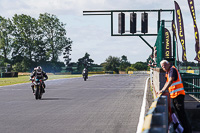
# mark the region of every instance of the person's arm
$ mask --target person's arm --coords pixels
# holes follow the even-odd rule
[[[35,71],[33,71],[30,76],[32,79],[35,75]]]
[[[170,77],[169,80],[169,82],[166,82],[164,86],[160,91],[159,93],[161,93],[168,89],[172,84],[174,80],[174,77]]]
[[[46,75],[45,77],[47,81],[48,77],[48,76]]]
[[[43,75],[45,78],[46,81],[48,78],[47,74],[45,74],[47,73],[43,71]]]

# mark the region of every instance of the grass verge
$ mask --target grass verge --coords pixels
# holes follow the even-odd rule
[[[17,76],[19,77],[7,78],[0,78],[0,86],[13,85],[13,84],[28,83],[32,81],[29,81],[30,77],[31,76]],[[82,77],[82,75],[78,74],[80,75],[48,75],[48,80],[59,79],[69,78]]]

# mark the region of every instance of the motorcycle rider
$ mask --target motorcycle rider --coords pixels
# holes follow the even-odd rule
[[[32,79],[34,76],[34,79],[42,79],[42,87],[43,89],[42,88],[43,92],[44,94],[45,92],[44,88],[45,90],[45,85],[44,80],[47,80],[48,78],[47,74],[43,71],[41,66],[38,66],[35,72],[34,70],[33,73],[32,72],[30,78]],[[34,92],[34,88],[32,88],[33,90],[33,94]]]
[[[85,67],[82,72],[83,77],[85,74],[87,80],[88,78],[88,71]]]
[[[34,77],[32,78],[30,77],[31,82],[32,80],[31,87],[34,94],[34,86],[33,81],[34,83]],[[32,74],[38,69],[36,67],[35,67],[31,74]]]

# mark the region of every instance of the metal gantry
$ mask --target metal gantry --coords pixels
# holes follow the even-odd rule
[[[83,11],[83,15],[106,15],[110,16],[111,20],[111,36],[139,36],[152,50],[152,56],[154,52],[154,50],[153,46],[148,43],[149,42],[145,40],[143,36],[158,36],[158,34],[160,27],[164,28],[161,24],[161,13],[164,12],[168,12],[172,13],[172,19],[170,20],[166,20],[166,22],[173,21],[174,21],[175,15],[175,13],[173,9],[171,9],[165,10],[162,9],[158,10],[110,10],[92,11]],[[157,32],[155,33],[137,33],[139,32],[133,33],[128,33],[130,34],[124,33],[114,33],[114,13],[147,13],[149,12],[153,12],[157,13]],[[173,35],[172,39],[173,41],[173,58],[172,56],[175,66],[176,64],[176,48],[174,34]],[[163,46],[164,41],[164,37],[162,37],[162,39],[161,44],[158,44],[162,47],[165,47]],[[159,51],[163,54],[157,56],[162,56],[159,58],[163,59],[164,57],[164,52],[162,51]],[[161,48],[161,50],[164,49],[162,48]],[[164,36],[164,34],[161,35]]]

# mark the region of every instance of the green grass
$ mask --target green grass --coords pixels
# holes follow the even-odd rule
[[[29,81],[30,77],[31,76],[18,76],[20,77],[5,78],[0,78],[0,86],[12,85],[14,84],[27,83],[32,81]],[[78,74],[80,75],[48,75],[48,80],[59,79],[69,78],[82,77],[82,75]]]

